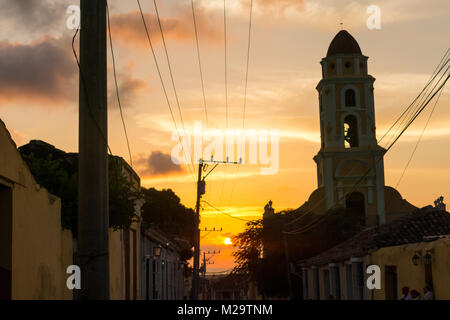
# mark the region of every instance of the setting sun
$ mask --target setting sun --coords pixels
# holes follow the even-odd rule
[[[233,244],[232,243],[231,239],[228,237],[224,239],[224,244],[229,245]]]

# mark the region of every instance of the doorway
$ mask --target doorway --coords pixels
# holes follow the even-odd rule
[[[386,296],[385,299],[388,300],[397,300],[398,298],[398,293],[397,295],[398,290],[397,271],[396,266],[385,266],[385,292]]]
[[[12,275],[12,188],[0,184],[0,300],[11,300]]]
[[[359,221],[361,225],[365,225],[365,199],[363,194],[359,192],[351,192],[353,193],[349,193],[346,197],[346,208],[351,214],[355,214],[359,219]]]

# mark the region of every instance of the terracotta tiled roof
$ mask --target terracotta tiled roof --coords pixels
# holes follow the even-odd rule
[[[385,247],[428,241],[432,241],[436,238],[443,235],[450,235],[450,213],[439,210],[427,208],[423,208],[390,223],[382,225],[378,227],[368,228],[364,230],[348,240],[343,242],[332,248],[316,256],[299,262],[300,265],[321,265],[334,262],[338,262],[346,260],[352,257],[360,257],[366,255],[370,250],[374,250]]]

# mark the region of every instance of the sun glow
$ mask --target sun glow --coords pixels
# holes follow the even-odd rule
[[[227,245],[232,245],[232,242],[230,238],[228,237],[224,239],[224,244]]]

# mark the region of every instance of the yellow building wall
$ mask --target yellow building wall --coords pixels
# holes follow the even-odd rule
[[[372,264],[379,265],[381,270],[381,290],[373,290],[373,299],[383,300],[386,296],[385,289],[385,266],[396,266],[397,270],[398,292],[398,297],[401,297],[401,289],[406,286],[412,290],[414,289],[420,292],[423,299],[423,289],[425,285],[425,273],[424,258],[421,259],[418,266],[413,266],[412,259],[416,251],[420,251],[423,258],[427,250],[433,250],[432,254],[432,274],[435,299],[446,300],[450,299],[450,238],[445,238],[434,241],[408,245],[389,247],[380,249],[370,255],[370,260]]]
[[[128,283],[130,299],[140,299],[140,288],[141,278],[140,264],[141,260],[140,245],[140,232],[138,223],[133,223],[130,230],[117,230],[109,229],[109,249],[110,271],[110,299],[115,300],[121,300],[126,299],[127,282],[126,259],[127,252],[129,256],[129,270]],[[124,239],[126,231],[130,234],[129,248],[127,251]],[[136,233],[136,249],[132,248],[134,246],[131,229]],[[136,253],[136,262],[133,258],[133,253],[134,249]],[[136,283],[134,280],[136,277]]]
[[[22,158],[4,125],[0,120],[0,183],[12,188],[12,278],[11,299],[72,299],[72,292],[66,286],[67,277],[66,270],[68,266],[72,264],[72,236],[70,231],[61,229],[61,203],[60,199],[48,193],[46,189],[38,186]]]
[[[110,300],[119,300],[124,299],[124,290],[123,285],[124,277],[123,279],[124,267],[123,256],[122,252],[121,231],[119,230],[114,231],[113,229],[109,229],[109,250],[110,272]]]

